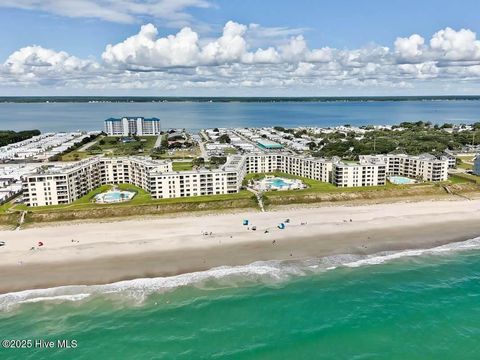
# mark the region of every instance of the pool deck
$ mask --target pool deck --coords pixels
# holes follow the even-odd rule
[[[123,202],[130,201],[136,194],[137,193],[131,191],[117,190],[109,190],[111,191],[104,192],[95,196],[95,202],[99,203],[103,203],[105,204]],[[125,196],[123,197],[120,195],[124,194]],[[112,199],[112,195],[114,196]]]

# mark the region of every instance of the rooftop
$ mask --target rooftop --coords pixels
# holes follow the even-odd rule
[[[134,120],[141,119],[145,121],[160,121],[160,119],[158,118],[153,117],[151,118],[146,118],[139,116],[125,116],[121,118],[109,118],[105,120],[105,122],[110,121],[122,121],[123,119]]]

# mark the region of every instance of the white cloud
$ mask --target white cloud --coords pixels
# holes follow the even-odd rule
[[[423,54],[424,49],[423,48],[425,43],[424,38],[417,34],[414,34],[407,38],[397,38],[394,44],[395,48],[395,52],[399,59],[403,61],[412,62],[418,62]]]
[[[218,64],[241,61],[242,57],[246,52],[247,44],[243,36],[247,30],[246,26],[229,20],[224,27],[222,36],[215,41],[209,43],[204,46],[199,57],[200,64]]]
[[[461,60],[480,60],[480,42],[476,38],[476,34],[470,30],[463,29],[456,31],[448,27],[435,33],[430,41],[430,46],[432,50],[438,52],[440,56],[448,60],[458,61]]]
[[[0,0],[0,7],[5,7],[22,9],[27,10],[39,10],[57,15],[78,18],[91,18],[100,19],[112,22],[127,23],[135,23],[146,17],[154,17],[158,19],[168,20],[165,25],[174,26],[185,26],[193,19],[185,10],[189,8],[204,8],[212,6],[209,0],[108,0]]]
[[[50,49],[46,49],[39,46],[28,46],[16,51],[9,56],[2,67],[3,73],[15,76],[20,78],[24,77],[31,80],[36,78],[40,80],[45,79],[51,79],[55,77],[65,78],[71,75],[80,74],[84,72],[90,74],[99,70],[99,65],[91,60],[80,59],[62,51],[58,52]]]
[[[311,91],[330,89],[369,89],[404,89],[427,85],[433,87],[437,84],[460,81],[472,84],[480,83],[480,67],[479,44],[475,34],[469,30],[455,30],[448,28],[439,31],[428,41],[418,34],[396,39],[393,48],[372,44],[359,49],[310,48],[302,34],[287,35],[280,43],[278,37],[272,36],[272,43],[259,48],[250,42],[250,31],[258,31],[258,26],[246,25],[230,21],[225,24],[221,34],[215,38],[204,38],[187,26],[174,34],[160,37],[156,27],[151,24],[143,25],[138,33],[116,44],[107,45],[100,60],[78,58],[65,52],[34,46],[25,47],[11,54],[0,68],[0,82],[7,86],[64,86],[79,89],[146,89],[181,92],[190,89],[211,89],[222,94],[229,89],[233,92],[248,88],[285,91],[289,89],[299,89]]]
[[[168,37],[157,39],[157,30],[152,24],[142,25],[139,33],[116,45],[108,45],[101,58],[108,64],[120,67],[142,69],[157,68],[179,66],[195,66],[198,61],[198,55],[199,51],[198,42],[198,35],[187,27],[182,29],[175,35],[169,35]]]

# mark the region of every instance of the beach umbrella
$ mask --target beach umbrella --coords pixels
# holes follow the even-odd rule
[[[243,225],[248,225],[249,223],[249,221],[245,219],[244,221],[243,219]]]
[[[279,229],[285,229],[285,224],[284,223],[280,223],[278,226]]]
[[[39,241],[38,244],[39,248],[40,247],[44,245],[43,242]]]

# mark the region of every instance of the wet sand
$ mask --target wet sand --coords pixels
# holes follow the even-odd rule
[[[370,254],[379,252],[431,247],[480,236],[480,200],[454,200],[352,206],[338,206],[284,210],[262,213],[254,212],[166,218],[153,218],[111,222],[60,224],[16,231],[0,231],[0,239],[7,243],[0,250],[0,293],[29,289],[78,284],[98,284],[143,277],[167,276],[208,269],[212,267],[242,265],[262,260],[298,259],[341,254]],[[276,226],[283,222],[287,226],[282,230]],[[241,224],[245,218],[249,220],[248,227]]]

